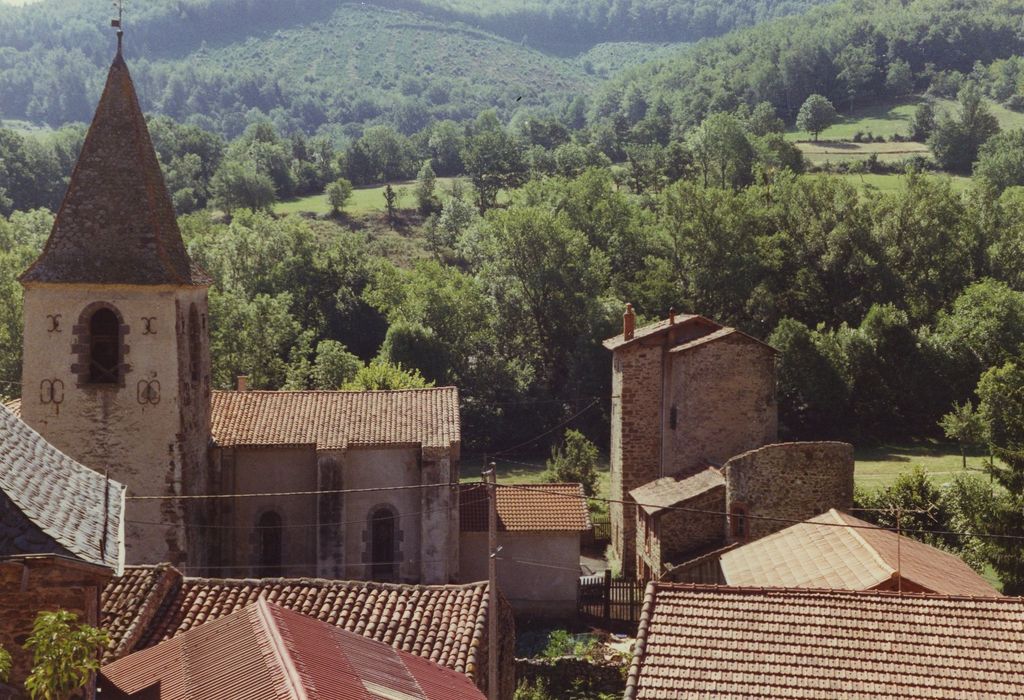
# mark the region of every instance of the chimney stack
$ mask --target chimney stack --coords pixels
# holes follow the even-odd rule
[[[636,316],[630,303],[626,303],[626,310],[623,316],[623,336],[625,340],[631,340],[634,336],[636,321]]]
[[[669,319],[669,325],[671,326],[675,325],[676,321],[676,312],[674,307],[670,307],[668,321]]]
[[[248,379],[248,375],[239,375],[237,378],[237,391],[242,392],[247,392]]]

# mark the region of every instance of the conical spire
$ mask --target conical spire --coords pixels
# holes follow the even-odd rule
[[[191,264],[178,228],[172,205],[126,63],[119,50],[110,68],[107,81],[68,188],[42,256],[20,277],[23,282],[155,285],[206,285],[209,278]]]

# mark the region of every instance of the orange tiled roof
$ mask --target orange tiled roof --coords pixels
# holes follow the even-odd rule
[[[169,565],[128,567],[124,576],[112,579],[100,598],[104,627],[113,638],[106,659],[154,645],[236,611],[260,599],[265,600],[435,662],[475,679],[486,671],[479,666],[486,640],[487,621],[487,583],[439,586],[429,586],[315,579],[211,579],[184,577]],[[171,585],[164,584],[164,576],[171,576]]]
[[[138,693],[159,683],[161,700],[188,700],[192,698],[215,698],[219,700],[275,700],[400,698],[410,700],[484,700],[484,696],[466,676],[405,652],[261,599],[227,616],[199,626],[154,647],[130,655],[102,668],[98,686],[105,691],[117,690],[128,695]]]
[[[958,557],[910,538],[901,536],[833,509],[804,523],[797,524],[723,554],[720,561],[725,580],[729,585],[822,588],[861,590],[894,585],[898,570],[907,586],[940,594],[986,596],[998,595],[997,591]]]
[[[899,698],[931,699],[966,698],[1006,699],[1024,697],[1024,599],[1007,597],[980,598],[877,592],[851,592],[798,589],[760,589],[656,583],[648,585],[625,700],[643,700],[712,697],[721,700],[824,698],[856,698],[860,700]]]
[[[499,531],[512,532],[582,532],[591,528],[588,505],[582,485],[575,483],[504,486],[498,485],[496,507]],[[480,483],[461,484],[460,493],[460,529],[464,532],[486,532],[488,528],[488,497],[485,485]]]
[[[649,514],[653,515],[667,508],[673,507],[716,488],[725,488],[725,480],[720,470],[712,466],[709,466],[701,472],[682,478],[678,475],[659,478],[630,491],[629,495]]]
[[[458,392],[454,387],[395,391],[249,391],[245,392],[215,391],[212,398],[212,432],[215,443],[221,447],[254,446],[315,445],[318,449],[338,450],[350,447],[393,445],[417,445],[446,448],[459,445],[461,439]]]

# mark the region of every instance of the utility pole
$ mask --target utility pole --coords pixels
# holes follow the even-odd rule
[[[486,478],[488,497],[488,683],[488,700],[498,700],[498,608],[497,573],[497,519],[496,496],[496,464],[491,462],[484,474]]]

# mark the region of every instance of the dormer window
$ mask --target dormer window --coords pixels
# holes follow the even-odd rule
[[[89,382],[93,384],[119,384],[121,379],[121,360],[120,323],[116,314],[111,309],[103,307],[95,311],[89,321],[89,363],[88,372]]]

